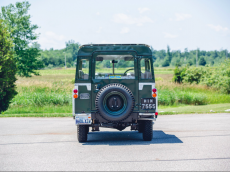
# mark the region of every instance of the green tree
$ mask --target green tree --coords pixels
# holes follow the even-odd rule
[[[162,67],[165,67],[170,65],[172,59],[172,55],[170,51],[170,47],[168,45],[167,47],[167,51],[166,56],[162,64]]]
[[[39,27],[36,25],[32,25],[30,19],[31,15],[28,15],[28,11],[30,6],[29,2],[24,1],[26,2],[17,2],[16,5],[11,4],[5,7],[1,8],[2,12],[0,16],[4,21],[10,33],[11,38],[13,38],[14,47],[16,64],[17,66],[17,71],[18,75],[27,77],[31,76],[31,74],[39,75],[40,74],[34,70],[36,70],[44,66],[42,64],[37,58],[40,54],[38,49],[36,46],[32,47],[29,46],[29,44],[36,40],[38,36],[35,32],[35,30]]]
[[[73,61],[77,59],[77,54],[80,47],[80,44],[79,43],[75,43],[75,41],[73,40],[68,40],[70,41],[66,42],[66,51],[70,52],[72,55],[72,59],[71,60]]]
[[[188,53],[189,55],[188,50],[188,48],[185,48],[184,50],[184,54],[186,61],[188,58]]]
[[[17,93],[15,90],[16,87],[15,86],[16,76],[15,78],[16,70],[16,66],[15,61],[13,57],[13,43],[10,37],[10,33],[9,33],[4,25],[2,20],[0,20],[0,113],[8,109],[10,102]]]
[[[204,57],[201,57],[199,61],[199,65],[205,66],[206,65],[206,61],[205,61]]]
[[[178,67],[180,67],[182,65],[180,59],[177,59],[176,62],[175,66],[176,65]]]
[[[189,60],[187,64],[188,64],[188,66],[194,65],[193,64],[192,60]]]
[[[172,80],[175,82],[180,83],[182,83],[184,79],[185,75],[185,71],[188,69],[186,67],[182,68],[178,68],[178,66],[176,66],[176,68],[174,70],[174,75]]]
[[[213,58],[216,59],[218,56],[218,54],[216,50],[212,53]]]
[[[153,49],[152,45],[150,48],[152,52],[153,60],[154,63],[156,61],[156,57],[155,52],[157,52]]]
[[[212,67],[214,65],[214,61],[212,59],[211,63]]]
[[[170,65],[169,61],[167,60],[166,60],[162,63],[162,67],[166,67]]]
[[[167,47],[167,51],[165,61],[168,61],[170,63],[172,59],[172,55],[170,51],[170,47],[168,45]]]

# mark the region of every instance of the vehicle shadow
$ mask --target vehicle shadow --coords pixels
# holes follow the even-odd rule
[[[85,145],[108,145],[112,146],[123,145],[141,145],[160,144],[166,144],[183,143],[179,138],[174,135],[169,134],[165,134],[162,130],[154,130],[153,133],[153,137],[152,141],[143,141],[142,133],[140,133],[136,131],[126,131],[118,132],[120,131],[113,132],[109,131],[91,132],[89,132],[87,142],[82,144]]]

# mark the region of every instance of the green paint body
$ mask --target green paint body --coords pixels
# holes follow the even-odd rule
[[[140,104],[141,106],[141,98],[152,98],[152,87],[149,85],[144,85],[142,90],[139,90],[139,83],[155,83],[152,53],[148,45],[142,44],[108,44],[104,45],[100,44],[96,44],[92,45],[84,45],[78,50],[77,65],[80,59],[89,59],[89,80],[82,80],[78,78],[78,64],[76,68],[76,72],[75,83],[91,83],[91,91],[87,90],[87,86],[79,86],[78,91],[78,96],[82,93],[90,93],[90,99],[80,99],[80,95],[75,101],[75,113],[83,113],[81,112],[87,113],[96,112],[95,104],[95,100],[98,90],[95,86],[100,85],[100,89],[101,88],[111,83],[119,83],[129,88],[132,92],[134,96],[135,102],[135,107],[133,112],[146,112],[146,110],[142,110]],[[95,57],[98,55],[131,55],[134,57],[134,61],[135,79],[95,79],[95,64],[96,62]],[[140,59],[147,58],[151,60],[152,75],[152,79],[141,79],[141,74]],[[154,113],[156,110],[149,110],[148,113]]]

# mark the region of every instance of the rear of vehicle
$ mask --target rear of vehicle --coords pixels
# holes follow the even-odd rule
[[[155,80],[154,76],[152,52],[148,46],[143,44],[128,44],[102,45],[83,45],[78,52],[76,72],[75,83],[73,94],[73,114],[78,130],[78,139],[81,143],[87,141],[87,135],[89,131],[89,127],[94,131],[99,131],[99,127],[105,127],[114,128],[120,130],[124,130],[126,127],[131,126],[131,130],[137,130],[143,133],[143,139],[147,141],[152,140],[152,132],[153,120],[156,120],[158,114],[157,107],[157,91],[155,87]]]

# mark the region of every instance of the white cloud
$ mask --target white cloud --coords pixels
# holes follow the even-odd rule
[[[139,13],[143,13],[150,10],[149,8],[145,7],[143,8],[138,8]]]
[[[208,26],[218,32],[221,31],[225,32],[229,30],[227,27],[223,27],[219,25],[216,25],[208,24]]]
[[[176,18],[175,20],[177,21],[181,21],[192,17],[192,15],[183,13],[177,13],[175,14]]]
[[[51,39],[58,40],[59,41],[64,40],[65,37],[62,35],[57,35],[56,33],[49,31],[44,34],[49,38],[47,39]]]
[[[174,35],[169,33],[164,32],[164,37],[167,38],[174,38],[178,37],[178,35]]]
[[[40,47],[44,49],[45,48],[50,49],[48,48],[61,49],[65,47],[65,45],[64,41],[59,41],[51,39],[47,39],[49,38],[42,36],[44,37],[40,37],[38,40],[38,43],[42,46]]]
[[[48,32],[45,32],[45,34],[40,36],[38,40],[38,43],[41,44],[42,49],[43,48],[49,48],[47,49],[51,48],[60,49],[65,47],[65,41],[64,43],[65,37],[66,36],[56,34],[56,33],[50,31],[46,31]]]
[[[100,12],[97,12],[96,15],[100,15]]]
[[[136,17],[136,18],[131,16],[125,15],[127,14],[120,13],[119,14],[115,14],[113,17],[113,21],[117,23],[122,23],[131,25],[134,24],[138,26],[142,26],[145,23],[153,23],[153,20],[150,18],[146,16],[142,17]]]
[[[122,28],[122,29],[120,33],[124,34],[129,32],[131,30],[127,27],[126,27]]]

